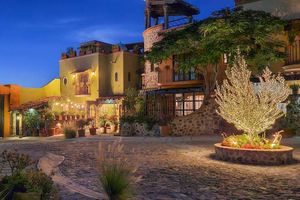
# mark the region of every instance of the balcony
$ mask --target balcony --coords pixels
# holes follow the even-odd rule
[[[87,96],[91,95],[90,84],[85,83],[81,83],[81,84],[75,86],[75,95],[78,96]]]

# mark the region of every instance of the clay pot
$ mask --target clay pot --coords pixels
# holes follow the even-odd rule
[[[162,125],[164,126],[159,126],[160,134],[162,136],[170,136],[171,132],[171,127],[168,125]]]
[[[90,128],[89,131],[90,131],[90,135],[96,135],[97,128]]]
[[[83,129],[79,129],[78,132],[78,137],[85,137],[85,130]]]

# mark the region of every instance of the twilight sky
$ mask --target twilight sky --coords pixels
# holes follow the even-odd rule
[[[52,79],[59,76],[59,61],[60,55],[66,48],[71,47],[77,48],[81,42],[92,40],[98,40],[110,43],[131,42],[142,41],[142,33],[144,29],[144,0],[36,0],[0,0],[0,84],[18,84],[27,87],[41,87]],[[233,7],[233,0],[186,0],[202,10],[198,18],[205,18],[213,11],[228,7]]]

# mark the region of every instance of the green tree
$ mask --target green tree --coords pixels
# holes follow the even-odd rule
[[[215,88],[216,82],[219,72],[219,64],[222,56],[227,55],[228,65],[233,63],[239,49],[242,55],[243,55],[252,71],[257,72],[273,63],[284,59],[285,55],[282,50],[284,46],[284,42],[277,37],[284,32],[285,22],[280,19],[262,11],[245,11],[240,8],[233,9],[226,9],[215,12],[208,18],[188,26],[184,29],[175,30],[163,33],[163,39],[153,45],[151,51],[146,53],[146,59],[153,63],[157,63],[161,61],[169,58],[173,55],[188,55],[190,59],[183,59],[179,60],[181,69],[187,71],[192,67],[196,67],[199,73],[203,75],[205,83],[205,100],[207,100],[212,92]]]
[[[38,131],[41,119],[40,114],[34,109],[30,109],[27,111],[26,112],[24,116],[24,122],[26,127],[30,132],[31,135],[35,135],[37,132]]]

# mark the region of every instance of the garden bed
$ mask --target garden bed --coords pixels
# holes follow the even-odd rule
[[[279,146],[282,148],[278,149],[250,149],[236,148],[224,146],[223,147],[221,143],[217,143],[216,145],[215,143],[215,154],[217,159],[234,162],[242,163],[246,164],[265,165],[279,165],[291,163],[293,162],[293,148],[285,146]]]

